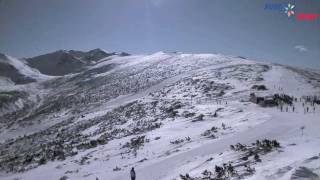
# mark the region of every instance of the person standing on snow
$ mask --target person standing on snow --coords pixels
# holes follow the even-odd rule
[[[136,178],[136,174],[134,169],[133,166],[130,172],[131,180],[135,180]]]

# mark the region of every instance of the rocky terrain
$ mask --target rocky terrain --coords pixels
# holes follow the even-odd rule
[[[181,179],[185,180],[204,179],[280,179],[319,178],[320,150],[319,116],[320,110],[320,75],[317,71],[272,64],[266,64],[238,57],[215,54],[188,54],[159,52],[151,55],[130,55],[126,53],[107,53],[99,49],[86,52],[78,51],[59,51],[22,61],[2,54],[2,62],[13,61],[17,63],[0,64],[0,75],[3,80],[0,89],[0,179],[111,179],[117,180],[128,179],[128,174],[131,167],[136,167],[137,179]]]

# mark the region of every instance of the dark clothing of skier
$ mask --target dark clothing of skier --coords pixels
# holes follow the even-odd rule
[[[134,168],[132,168],[130,172],[131,180],[135,180],[136,178],[136,174]]]

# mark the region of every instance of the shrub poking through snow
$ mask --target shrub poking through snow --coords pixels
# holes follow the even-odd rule
[[[257,154],[256,155],[255,153],[254,158],[257,162],[261,162],[260,156]]]
[[[251,89],[260,90],[268,90],[265,85],[253,85],[251,88]]]
[[[189,137],[185,137],[185,139],[177,139],[173,141],[170,141],[171,144],[180,144],[184,142],[190,142],[191,140],[192,139],[188,136]]]
[[[204,120],[204,116],[205,115],[201,114],[199,115],[193,120],[192,121],[192,122],[203,121]]]
[[[120,171],[121,169],[121,167],[120,169],[117,165],[113,170],[114,171]]]
[[[252,146],[246,145],[244,145],[240,143],[235,144],[230,146],[231,150],[237,151],[248,152],[252,152],[252,151],[256,153],[269,152],[276,148],[280,148],[280,143],[276,140],[271,140],[265,139],[261,141],[259,140],[257,140],[256,143],[252,143]]]
[[[202,176],[200,177],[191,177],[189,174],[183,175],[180,174],[180,178],[183,180],[225,180],[229,179],[233,177],[239,177],[238,173],[235,171],[235,167],[231,164],[230,163],[228,164],[224,164],[221,166],[215,165],[214,170],[215,171],[212,171],[206,170],[202,172]]]
[[[176,139],[178,140],[170,141],[171,144],[180,144],[184,142],[184,139]]]
[[[131,142],[127,142],[124,146],[123,144],[123,148],[125,148],[136,149],[136,150],[143,146],[145,142],[145,136],[138,136],[133,138],[129,141]]]
[[[185,118],[195,117],[193,116],[197,115],[193,112],[184,111],[182,115],[183,115],[184,119]]]
[[[221,165],[215,165],[211,171],[207,169],[203,171],[200,176],[193,177],[188,174],[184,175],[180,174],[180,178],[183,180],[223,180],[238,179],[242,179],[255,173],[255,169],[253,166],[258,163],[262,161],[260,157],[272,151],[273,150],[281,147],[279,141],[274,140],[263,139],[265,140],[258,140],[250,145],[246,145],[239,143],[234,145],[230,145],[230,149],[235,152],[239,153],[239,159],[225,163]]]
[[[216,111],[213,116],[214,117],[218,117],[218,115]]]
[[[203,133],[200,135],[208,138],[212,138],[215,139],[216,137],[215,133],[219,132],[218,131],[218,128],[214,126],[210,129],[208,130],[207,130]]]

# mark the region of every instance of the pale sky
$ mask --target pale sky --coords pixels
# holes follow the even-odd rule
[[[288,18],[284,12],[263,9],[267,3],[285,3],[290,2],[295,4],[295,13],[320,13],[320,0],[298,0],[294,1],[270,0],[0,0],[0,52],[17,57],[30,57],[62,49],[71,50],[88,50],[96,48],[101,48],[107,51],[122,51],[134,54],[148,54],[160,51],[178,51],[188,53],[217,53],[248,57],[256,60],[316,68],[320,68],[320,17],[314,22],[297,21],[294,17]]]

